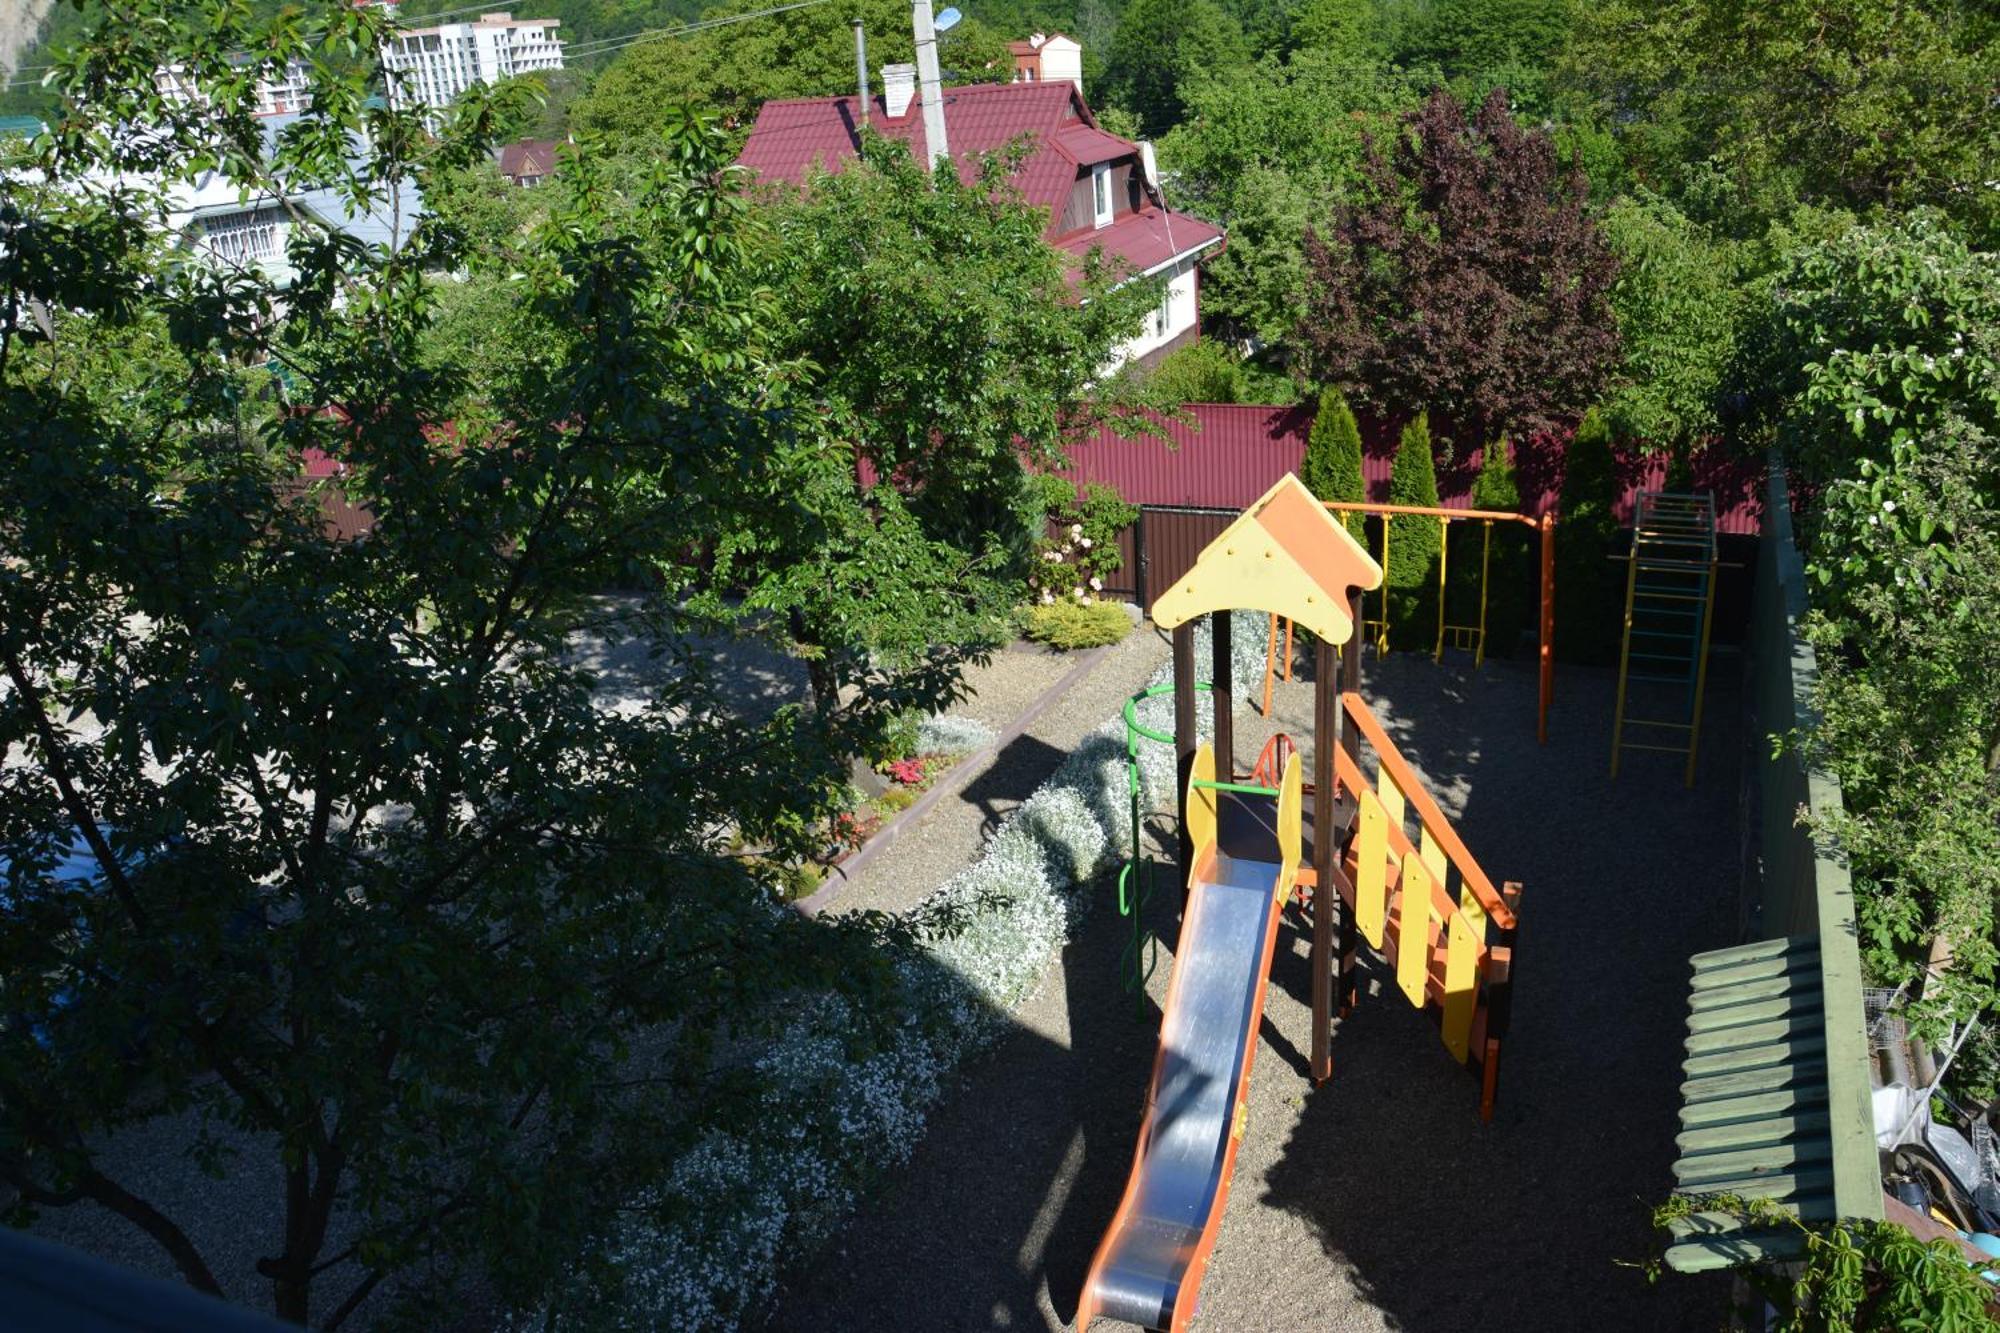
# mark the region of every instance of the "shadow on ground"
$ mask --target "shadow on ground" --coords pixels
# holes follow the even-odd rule
[[[1605,673],[1563,672],[1547,747],[1535,744],[1533,670],[1491,661],[1481,670],[1397,655],[1368,665],[1364,691],[1492,877],[1524,882],[1516,1013],[1494,1123],[1479,1124],[1476,1086],[1376,962],[1363,968],[1364,1001],[1334,1035],[1334,1079],[1314,1089],[1303,1078],[1310,984],[1305,938],[1289,919],[1279,942],[1251,1090],[1249,1127],[1195,1328],[1228,1330],[1716,1329],[1724,1322],[1727,1280],[1672,1278],[1652,1288],[1631,1265],[1649,1253],[1649,1210],[1670,1191],[1687,956],[1728,942],[1742,867],[1737,683],[1728,665],[1714,672],[1700,785],[1688,791],[1672,758],[1648,755],[1614,785],[1606,779],[1612,682]],[[1059,1329],[1072,1321],[1088,1264],[1125,1187],[1170,966],[1164,954],[1143,1006],[1120,988],[1118,960],[1128,929],[1101,885],[1099,905],[1006,1038],[961,1076],[911,1159],[808,1270],[794,1276],[770,1324],[777,1329]],[[1273,724],[1309,736],[1309,687],[1284,685],[1275,723],[1238,714],[1239,761],[1246,764]],[[1177,893],[1157,893],[1147,923],[1165,948],[1173,943]]]

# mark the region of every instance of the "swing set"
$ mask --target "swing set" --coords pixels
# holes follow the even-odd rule
[[[1446,646],[1472,652],[1475,666],[1483,665],[1486,648],[1492,539],[1495,523],[1522,524],[1538,533],[1539,571],[1537,741],[1547,743],[1547,715],[1553,695],[1554,572],[1554,516],[1548,513],[1538,519],[1513,512],[1369,503],[1321,502],[1351,535],[1351,514],[1380,519],[1379,567],[1388,569],[1393,519],[1435,519],[1438,532],[1438,596],[1433,659],[1441,662]],[[1478,611],[1475,623],[1453,624],[1448,617],[1448,579],[1450,564],[1450,530],[1454,523],[1479,523],[1481,531]],[[1292,681],[1293,621],[1271,614],[1263,696],[1263,713],[1270,715],[1275,680]],[[1376,594],[1376,617],[1366,616],[1365,596],[1359,599],[1361,637],[1371,638],[1378,655],[1391,651],[1386,585]],[[1283,654],[1279,653],[1279,624],[1283,619]]]

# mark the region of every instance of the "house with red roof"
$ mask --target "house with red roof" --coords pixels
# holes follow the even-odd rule
[[[965,182],[976,178],[979,157],[1024,139],[1031,145],[1013,180],[1027,202],[1048,212],[1047,241],[1080,260],[1095,249],[1136,277],[1163,278],[1164,297],[1139,336],[1120,348],[1117,365],[1136,360],[1148,365],[1199,336],[1199,263],[1225,243],[1221,228],[1167,208],[1148,144],[1138,144],[1101,130],[1075,81],[1059,79],[944,87],[942,93],[946,151]],[[855,96],[776,100],[765,103],[737,160],[762,180],[800,183],[814,165],[833,171],[858,154],[862,126],[908,143],[919,162],[929,160],[929,150],[914,66],[883,66],[883,90],[863,107]]]

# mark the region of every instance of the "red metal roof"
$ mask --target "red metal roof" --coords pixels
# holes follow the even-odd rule
[[[1222,237],[1220,229],[1181,214],[1165,214],[1152,204],[1106,228],[1061,238],[1053,234],[1082,168],[1138,153],[1137,145],[1098,129],[1084,100],[1068,80],[1050,82],[969,85],[944,89],[946,136],[962,182],[976,178],[979,157],[1027,138],[1032,146],[1013,181],[1029,204],[1050,211],[1050,240],[1079,257],[1097,245],[1143,272]],[[799,183],[814,164],[833,171],[858,154],[858,98],[842,97],[766,101],[737,161],[763,179]],[[882,97],[871,98],[870,126],[886,137],[902,140],[921,156],[926,144],[919,92],[902,117],[888,118]],[[1180,248],[1169,249],[1168,233]]]
[[[557,143],[553,140],[524,139],[507,145],[500,150],[498,166],[499,175],[512,178],[524,176],[539,177],[551,174],[555,166]]]
[[[1058,246],[1080,257],[1100,246],[1106,254],[1122,258],[1140,273],[1147,272],[1175,258],[1222,240],[1223,229],[1184,214],[1156,208],[1129,215],[1104,228],[1078,232],[1055,242]]]
[[[1137,150],[1134,144],[1091,126],[1079,124],[1059,129],[1055,135],[1055,144],[1062,153],[1078,166],[1088,166],[1134,155]]]

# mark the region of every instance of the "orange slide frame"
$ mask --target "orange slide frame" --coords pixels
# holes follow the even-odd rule
[[[1176,1296],[1167,1333],[1183,1333],[1192,1317],[1226,1206],[1238,1150],[1247,1128],[1248,1090],[1264,1009],[1264,997],[1283,912],[1292,895],[1302,839],[1303,790],[1300,760],[1295,751],[1287,758],[1280,784],[1279,823],[1282,867],[1266,921],[1258,969],[1259,985],[1242,1035],[1244,1052],[1232,1102],[1231,1120],[1214,1199]],[[1158,1044],[1148,1087],[1147,1103],[1125,1191],[1087,1272],[1075,1321],[1075,1333],[1085,1333],[1098,1312],[1093,1301],[1098,1279],[1115,1242],[1129,1221],[1142,1182],[1147,1151],[1155,1132],[1155,1100],[1165,1064],[1165,1042]],[[1216,761],[1212,746],[1204,745],[1197,751],[1189,779],[1189,826],[1199,836],[1189,882],[1197,886],[1211,883],[1217,855],[1215,791],[1196,788],[1196,781],[1214,781]],[[1198,891],[1192,893],[1181,931],[1182,939],[1195,938],[1206,898]],[[1184,968],[1173,969],[1162,1018],[1174,1012],[1178,1002]]]

